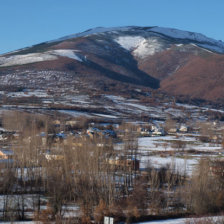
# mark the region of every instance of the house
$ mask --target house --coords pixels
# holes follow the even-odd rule
[[[0,159],[12,159],[13,155],[14,154],[12,150],[8,150],[2,149],[0,151]]]
[[[117,136],[115,131],[111,130],[105,130],[102,132],[104,136],[115,138]]]
[[[179,129],[179,131],[184,133],[188,132],[188,127],[187,126],[182,124]]]
[[[139,127],[137,130],[138,133],[143,136],[149,136],[150,134],[150,130],[147,128],[143,127]]]
[[[210,142],[214,143],[221,144],[223,140],[223,138],[221,134],[214,134],[216,135],[209,136]]]
[[[61,123],[59,120],[54,120],[53,123],[55,127],[60,127]]]
[[[14,132],[7,131],[6,129],[2,128],[0,128],[0,141],[4,141],[12,137],[13,137]]]
[[[178,129],[176,128],[170,128],[168,131],[168,133],[173,134],[177,133],[178,131]]]
[[[60,132],[54,135],[53,138],[54,136],[54,141],[57,142],[62,142],[66,139],[66,135],[63,131],[61,132]]]
[[[40,135],[43,147],[44,146],[46,146],[47,142],[47,137],[45,132],[41,132]]]
[[[114,166],[116,168],[121,169],[125,169],[127,168],[129,170],[138,171],[140,166],[140,161],[135,158],[126,158],[118,157],[114,159],[109,159],[108,162],[109,164]]]
[[[0,128],[0,134],[2,134],[6,132],[7,131],[3,128]]]
[[[0,141],[4,141],[8,139],[6,135],[4,134],[0,134]]]
[[[163,128],[159,128],[159,129],[152,132],[152,136],[164,136],[165,134],[165,132]]]
[[[69,127],[75,128],[73,127],[75,127],[76,124],[77,126],[77,121],[73,120],[68,120],[70,121],[66,121],[65,125]]]
[[[49,150],[48,150],[46,154],[45,155],[45,159],[46,157],[47,161],[50,161],[57,160],[57,161],[65,159],[64,158],[64,156],[60,154],[54,153]]]
[[[66,137],[66,134],[63,132],[58,133],[56,134],[56,138],[63,139],[67,138]]]
[[[154,136],[164,136],[165,134],[165,132],[163,128],[156,125],[152,125],[151,128],[151,135]]]
[[[91,128],[88,128],[86,132],[88,136],[92,138],[96,135],[100,133],[100,130],[99,129],[94,127],[89,127]]]

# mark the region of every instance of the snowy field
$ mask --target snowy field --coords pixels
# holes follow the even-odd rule
[[[216,216],[214,217],[197,218],[185,218],[173,219],[161,220],[155,221],[143,222],[137,223],[140,224],[194,224],[196,220],[196,222],[202,221],[200,222],[203,223],[203,221],[209,221],[207,220],[217,222],[217,224],[219,223],[223,223],[224,217],[220,216]]]
[[[221,144],[202,143],[194,137],[184,136],[184,135],[177,138],[176,136],[169,136],[147,137],[138,137],[138,145],[139,153],[138,157],[140,161],[140,169],[144,169],[148,167],[160,168],[169,166],[170,168],[183,174],[191,175],[198,162],[201,158],[210,157],[219,157],[219,158],[223,156],[223,150]],[[125,145],[120,143],[115,145],[115,150],[122,150]],[[180,141],[183,146],[179,147],[176,141]]]
[[[177,136],[169,136],[149,137],[143,137],[139,138],[138,143],[139,148],[141,152],[156,151],[184,151],[193,150],[201,152],[213,152],[211,153],[219,152],[223,149],[222,148],[221,144],[209,143],[203,143],[198,140],[194,137],[186,136],[182,135],[182,136],[175,137]],[[180,145],[178,147],[177,141],[179,141]]]
[[[196,139],[195,137],[183,136],[176,138],[176,136],[161,136],[159,137],[142,137],[138,139],[138,144],[140,152],[140,168],[143,169],[149,166],[157,168],[163,167],[168,165],[175,170],[179,172],[184,173],[191,175],[200,158],[208,156],[216,156],[220,157],[220,153],[223,151],[221,145],[205,143],[203,143]],[[183,146],[179,148],[175,141],[180,141]],[[195,153],[187,152],[190,150],[195,150]]]

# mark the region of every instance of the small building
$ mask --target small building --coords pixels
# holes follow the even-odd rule
[[[168,131],[168,133],[173,134],[177,133],[178,131],[178,129],[176,128],[170,128]]]
[[[188,132],[188,127],[184,125],[181,125],[179,129],[179,131],[184,133]]]
[[[102,132],[104,136],[115,138],[117,136],[115,131],[111,130],[105,130]]]
[[[74,128],[76,124],[77,126],[77,121],[73,120],[68,120],[70,121],[66,121],[65,125],[73,128],[73,126]]]
[[[88,136],[92,138],[96,135],[100,133],[100,130],[98,128],[92,127],[90,128],[88,128],[86,132]]]
[[[0,134],[0,141],[4,141],[8,139],[8,137],[4,134]]]
[[[2,134],[6,132],[7,131],[3,128],[0,128],[0,134]]]
[[[164,136],[165,134],[165,132],[163,128],[162,127],[154,126],[155,125],[151,126],[151,135],[154,136]]]
[[[129,159],[125,158],[120,157],[122,158],[109,159],[108,162],[111,166],[112,165],[116,167],[114,168],[123,169],[127,168],[129,170],[138,171],[140,167],[140,161],[134,158]]]
[[[53,123],[55,127],[60,127],[61,123],[59,120],[54,120]]]
[[[12,159],[13,155],[14,154],[12,150],[8,150],[2,149],[0,151],[0,159]]]
[[[64,158],[64,156],[60,154],[54,153],[50,151],[47,151],[46,155],[45,153],[45,159],[46,157],[47,161],[50,161],[57,160],[57,161],[65,159]]]
[[[138,133],[142,136],[150,136],[150,130],[147,128],[143,127],[139,127],[137,130]]]

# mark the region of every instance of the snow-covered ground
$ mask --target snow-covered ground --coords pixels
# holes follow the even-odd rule
[[[80,62],[83,62],[83,59],[79,56],[81,55],[77,54],[75,50],[65,49],[58,49],[60,50],[55,50],[49,51],[42,53],[32,53],[21,55],[16,55],[10,56],[0,57],[0,67],[12,66],[16,65],[20,65],[33,63],[45,61],[49,61],[58,59],[58,56],[67,57],[76,60]]]
[[[121,36],[114,40],[118,43],[125,49],[129,51],[131,51],[138,47],[143,41],[146,41],[144,40],[146,39],[141,36]]]
[[[74,110],[60,110],[59,112],[70,115],[70,116],[77,117],[84,116],[88,117],[92,117],[89,113],[76,111]]]
[[[34,212],[39,199],[37,195],[33,194],[22,194],[20,195],[0,195],[0,211],[4,211],[4,203],[6,203],[6,199],[9,207],[12,206],[10,207],[16,208],[16,206],[21,206],[17,209],[22,209],[22,200],[23,200],[25,212],[25,217],[31,219],[33,219],[34,215]],[[76,217],[80,215],[80,209],[77,205],[73,204],[67,204],[69,205],[65,205],[62,207],[64,218]],[[46,206],[48,199],[45,197],[41,196],[40,198],[42,206],[41,204],[40,209],[44,210],[48,207]],[[37,224],[38,223],[42,223],[43,222],[28,221],[24,221],[18,222],[20,221],[16,221],[14,222],[0,222],[1,223],[20,223],[18,224],[25,223],[33,223]]]
[[[169,165],[177,171],[191,175],[200,158],[203,157],[210,156],[208,157],[215,156],[221,157],[219,153],[223,150],[221,144],[218,145],[216,144],[203,143],[196,139],[195,137],[183,136],[176,138],[176,136],[160,136],[158,137],[140,137],[138,140],[138,145],[140,153],[140,168],[144,168],[148,166],[157,168]],[[181,149],[181,144],[178,148],[178,144],[175,144],[176,141],[180,141],[184,144]],[[196,154],[189,154],[187,150],[195,150]],[[174,152],[172,156],[168,151]]]
[[[203,157],[218,157],[222,156],[219,153],[223,151],[221,145],[222,144],[214,146],[213,144],[203,143],[198,140],[194,137],[184,136],[184,135],[177,138],[176,136],[169,136],[147,137],[142,137],[138,138],[138,144],[140,165],[140,169],[144,169],[148,167],[160,168],[168,166],[176,171],[190,175],[191,175],[199,161]],[[114,146],[116,150],[122,150],[125,144],[119,143]],[[183,148],[178,148],[178,145],[175,144],[176,141],[180,141],[184,144]],[[187,152],[190,150],[195,150],[194,154]]]
[[[140,169],[143,169],[147,167],[161,168],[162,167],[168,167],[174,171],[183,174],[192,175],[194,169],[198,162],[197,158],[191,158],[193,159],[185,158],[179,158],[175,156],[172,156],[162,157],[158,155],[159,156],[141,156],[140,165]]]
[[[150,55],[154,55],[154,54],[163,50],[168,49],[162,43],[158,41],[158,39],[154,37],[150,37],[142,41],[133,52],[133,55],[140,58],[144,58]]]
[[[145,58],[146,56],[153,55],[158,52],[162,51],[163,50],[167,48],[160,42],[159,42],[157,37],[151,37],[145,38],[141,36],[121,36],[115,39],[115,41],[119,44],[125,49],[131,51],[134,56],[141,58]]]
[[[6,57],[0,57],[0,67],[4,67],[8,66],[19,65],[32,63],[44,61],[55,60],[57,59],[57,56],[49,54],[41,53],[29,53],[31,54],[17,55]]]
[[[11,97],[29,97],[33,96],[43,98],[49,97],[49,96],[45,91],[37,90],[25,90],[27,91],[15,92],[11,92],[7,94],[6,95],[6,96]]]
[[[78,61],[83,62],[83,59],[76,53],[77,51],[69,49],[61,49],[57,50],[49,51],[49,53],[53,54],[54,56],[54,54],[59,56],[66,57],[77,60]]]
[[[199,223],[203,223],[203,221],[208,221],[208,220],[216,222],[217,224],[219,223],[223,223],[224,217],[220,216],[215,216],[213,217],[196,218],[183,218],[173,219],[161,220],[155,221],[143,222],[137,223],[140,224],[194,224],[196,220],[196,222],[202,221]]]
[[[216,153],[223,149],[222,148],[221,144],[205,143],[203,143],[198,140],[194,137],[192,137],[181,135],[183,136],[178,136],[178,138],[175,136],[168,136],[148,137],[143,137],[139,138],[138,142],[139,148],[142,152],[145,151],[149,152],[150,151],[182,151],[195,150],[200,152],[203,151]],[[179,147],[174,143],[178,141],[184,144],[180,144]]]

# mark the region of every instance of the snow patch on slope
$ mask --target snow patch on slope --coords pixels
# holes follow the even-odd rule
[[[117,42],[117,43],[121,45],[124,49],[129,50],[127,51],[133,50],[138,47],[141,43],[145,41],[145,38],[144,38],[140,36],[121,36],[114,40]]]
[[[132,51],[133,55],[140,58],[145,58],[146,56],[153,55],[158,52],[165,49],[165,48],[161,42],[160,43],[156,37],[150,37],[146,38],[139,36],[121,36],[115,39],[115,41],[123,47],[123,48],[127,50]]]
[[[165,48],[162,43],[157,40],[157,38],[147,38],[147,39],[141,42],[138,46],[133,52],[134,56],[136,56],[140,58],[144,58],[150,55],[154,55],[156,53],[161,51],[165,49]]]
[[[154,27],[152,28],[151,28],[147,31],[151,31],[166,35],[167,36],[174,38],[183,39],[188,39],[198,41],[206,41],[204,42],[211,41],[215,41],[212,39],[208,38],[205,36],[201,34],[192,32],[184,31],[176,29],[170,28],[158,27]]]
[[[17,55],[6,57],[0,57],[0,67],[4,67],[8,66],[19,65],[32,63],[46,61],[52,60],[56,60],[57,58],[56,56],[48,54],[40,53],[32,53],[30,54],[21,55]]]
[[[83,62],[83,60],[80,56],[75,53],[75,50],[61,49],[60,50],[56,50],[48,51],[44,53],[33,53],[21,55],[16,55],[5,57],[0,57],[0,67],[4,67],[11,66],[27,64],[33,63],[46,61],[57,60],[58,58],[58,56],[66,57],[77,60],[77,61],[82,62]]]
[[[59,50],[55,50],[48,52],[59,56],[66,57],[77,60],[78,61],[83,62],[82,58],[75,53],[75,50],[65,49],[61,49]]]

